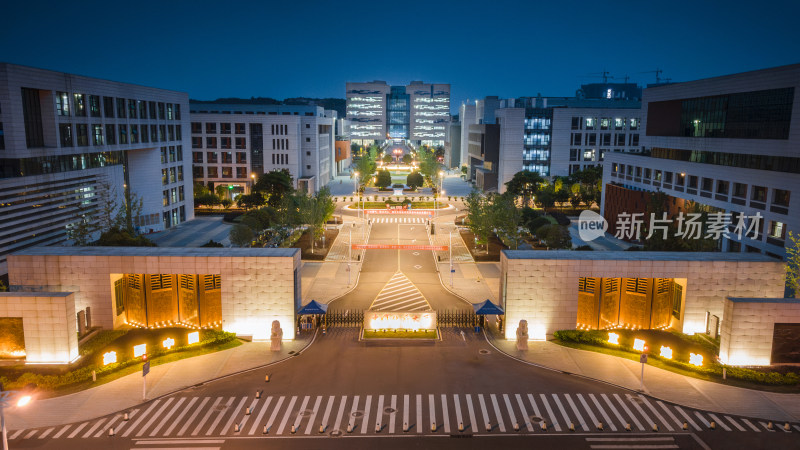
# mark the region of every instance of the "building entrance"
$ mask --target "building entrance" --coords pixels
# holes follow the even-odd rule
[[[617,328],[636,329],[665,329],[673,327],[680,329],[684,300],[685,280],[666,278],[626,278],[580,277],[578,281],[578,302],[577,329],[613,329]]]

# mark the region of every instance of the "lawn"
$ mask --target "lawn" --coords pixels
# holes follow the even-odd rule
[[[423,330],[419,331],[397,330],[364,330],[364,339],[436,339],[438,338],[436,330]]]

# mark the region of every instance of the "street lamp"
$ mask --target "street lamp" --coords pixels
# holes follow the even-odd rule
[[[354,180],[355,192],[356,198],[359,203],[357,203],[357,219],[360,218],[360,214],[359,210],[360,206],[360,200],[358,196],[359,194],[358,183],[359,185],[359,177],[360,173],[357,171],[355,172],[354,173]]]
[[[3,390],[2,382],[0,384],[0,427],[2,430],[2,438],[3,450],[8,450],[8,443],[7,432],[4,413],[6,407],[11,406],[14,402],[16,407],[23,407],[30,403],[32,399],[31,395],[27,395],[20,391]]]
[[[255,173],[251,173],[251,187],[250,192],[252,195],[254,187],[255,183]]]

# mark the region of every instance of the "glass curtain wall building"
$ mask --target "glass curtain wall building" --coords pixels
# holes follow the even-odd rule
[[[392,86],[387,101],[387,115],[388,137],[392,139],[409,139],[409,97],[404,86]]]

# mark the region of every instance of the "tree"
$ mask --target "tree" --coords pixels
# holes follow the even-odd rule
[[[522,213],[520,209],[516,207],[514,194],[507,192],[500,195],[494,195],[491,197],[492,203],[492,221],[496,232],[499,238],[510,248],[516,250],[522,239],[522,234],[520,231],[520,223],[522,219]]]
[[[229,237],[232,244],[241,247],[250,245],[254,237],[252,230],[247,226],[241,223],[233,225],[229,233]]]
[[[424,146],[419,149],[418,153],[420,160],[420,171],[424,178],[428,180],[435,185],[437,183],[439,175],[438,173],[441,167],[433,151],[428,146]]]
[[[253,193],[259,192],[266,198],[269,205],[274,208],[278,207],[281,203],[284,196],[294,191],[294,184],[290,173],[285,169],[269,171],[259,177],[252,189]]]
[[[540,187],[544,180],[539,173],[525,170],[515,174],[510,181],[506,182],[506,191],[511,193],[515,196],[521,196],[523,200],[523,205],[528,207],[530,199],[538,192]]]
[[[375,184],[380,188],[384,188],[392,184],[392,180],[390,172],[387,170],[383,170],[378,172],[377,177]]]
[[[274,209],[268,206],[251,210],[243,215],[240,222],[248,226],[256,233],[260,233],[276,221],[277,213]]]
[[[466,197],[466,203],[467,211],[466,218],[468,222],[467,225],[471,232],[475,235],[477,243],[486,245],[486,250],[488,254],[488,242],[493,230],[493,221],[491,205],[487,197],[474,190]]]
[[[229,187],[224,185],[217,185],[215,188],[215,192],[217,196],[221,199],[228,199],[229,197]]]
[[[314,247],[314,242],[322,236],[324,232],[324,224],[332,217],[335,207],[331,197],[328,187],[324,187],[313,196],[302,195],[300,203],[300,212],[303,222],[309,226],[312,236],[312,254]]]
[[[795,235],[790,231],[788,234],[788,240],[791,244],[791,245],[786,246],[786,282],[790,295],[794,295],[795,298],[800,298],[800,236]]]
[[[411,164],[412,160],[413,162],[413,157],[409,154],[404,154],[402,157],[402,162],[405,164]]]
[[[387,154],[382,159],[384,163],[389,164],[393,162],[394,160],[394,159],[391,155]]]
[[[424,184],[424,180],[421,174],[417,171],[410,173],[407,177],[406,184],[412,189],[416,189]]]
[[[221,204],[221,200],[216,194],[210,193],[207,189],[204,194],[203,192],[195,192],[194,199],[194,207],[209,206],[215,206]]]
[[[103,232],[100,237],[93,245],[100,246],[114,246],[137,247],[154,247],[158,245],[143,236],[135,236],[128,232],[128,230],[115,227]]]
[[[252,192],[254,193],[240,195],[237,199],[238,206],[247,209],[262,206],[266,203],[264,196],[259,192]]]
[[[556,196],[552,185],[548,185],[539,191],[536,196],[539,202],[545,210],[549,209],[554,207],[556,200]]]
[[[211,240],[208,241],[208,242],[200,246],[200,247],[207,248],[220,248],[225,247],[221,243]]]
[[[538,239],[544,242],[547,247],[553,249],[562,249],[571,247],[571,242],[569,234],[565,227],[555,224],[551,224],[547,225],[544,225],[537,229],[535,234]]]
[[[365,180],[371,178],[377,167],[375,163],[377,155],[377,151],[370,150],[370,151],[361,155],[355,166],[355,170],[359,175],[359,190],[365,184]]]
[[[133,218],[140,218],[143,201],[136,194],[131,195],[126,192],[121,204],[118,202],[119,198],[116,188],[107,183],[99,183],[94,193],[94,202],[81,202],[76,208],[74,215],[74,221],[67,226],[67,233],[70,239],[78,246],[90,245],[93,238],[97,233],[103,233],[113,229],[124,230],[132,237],[136,236],[136,231],[133,225]]]

